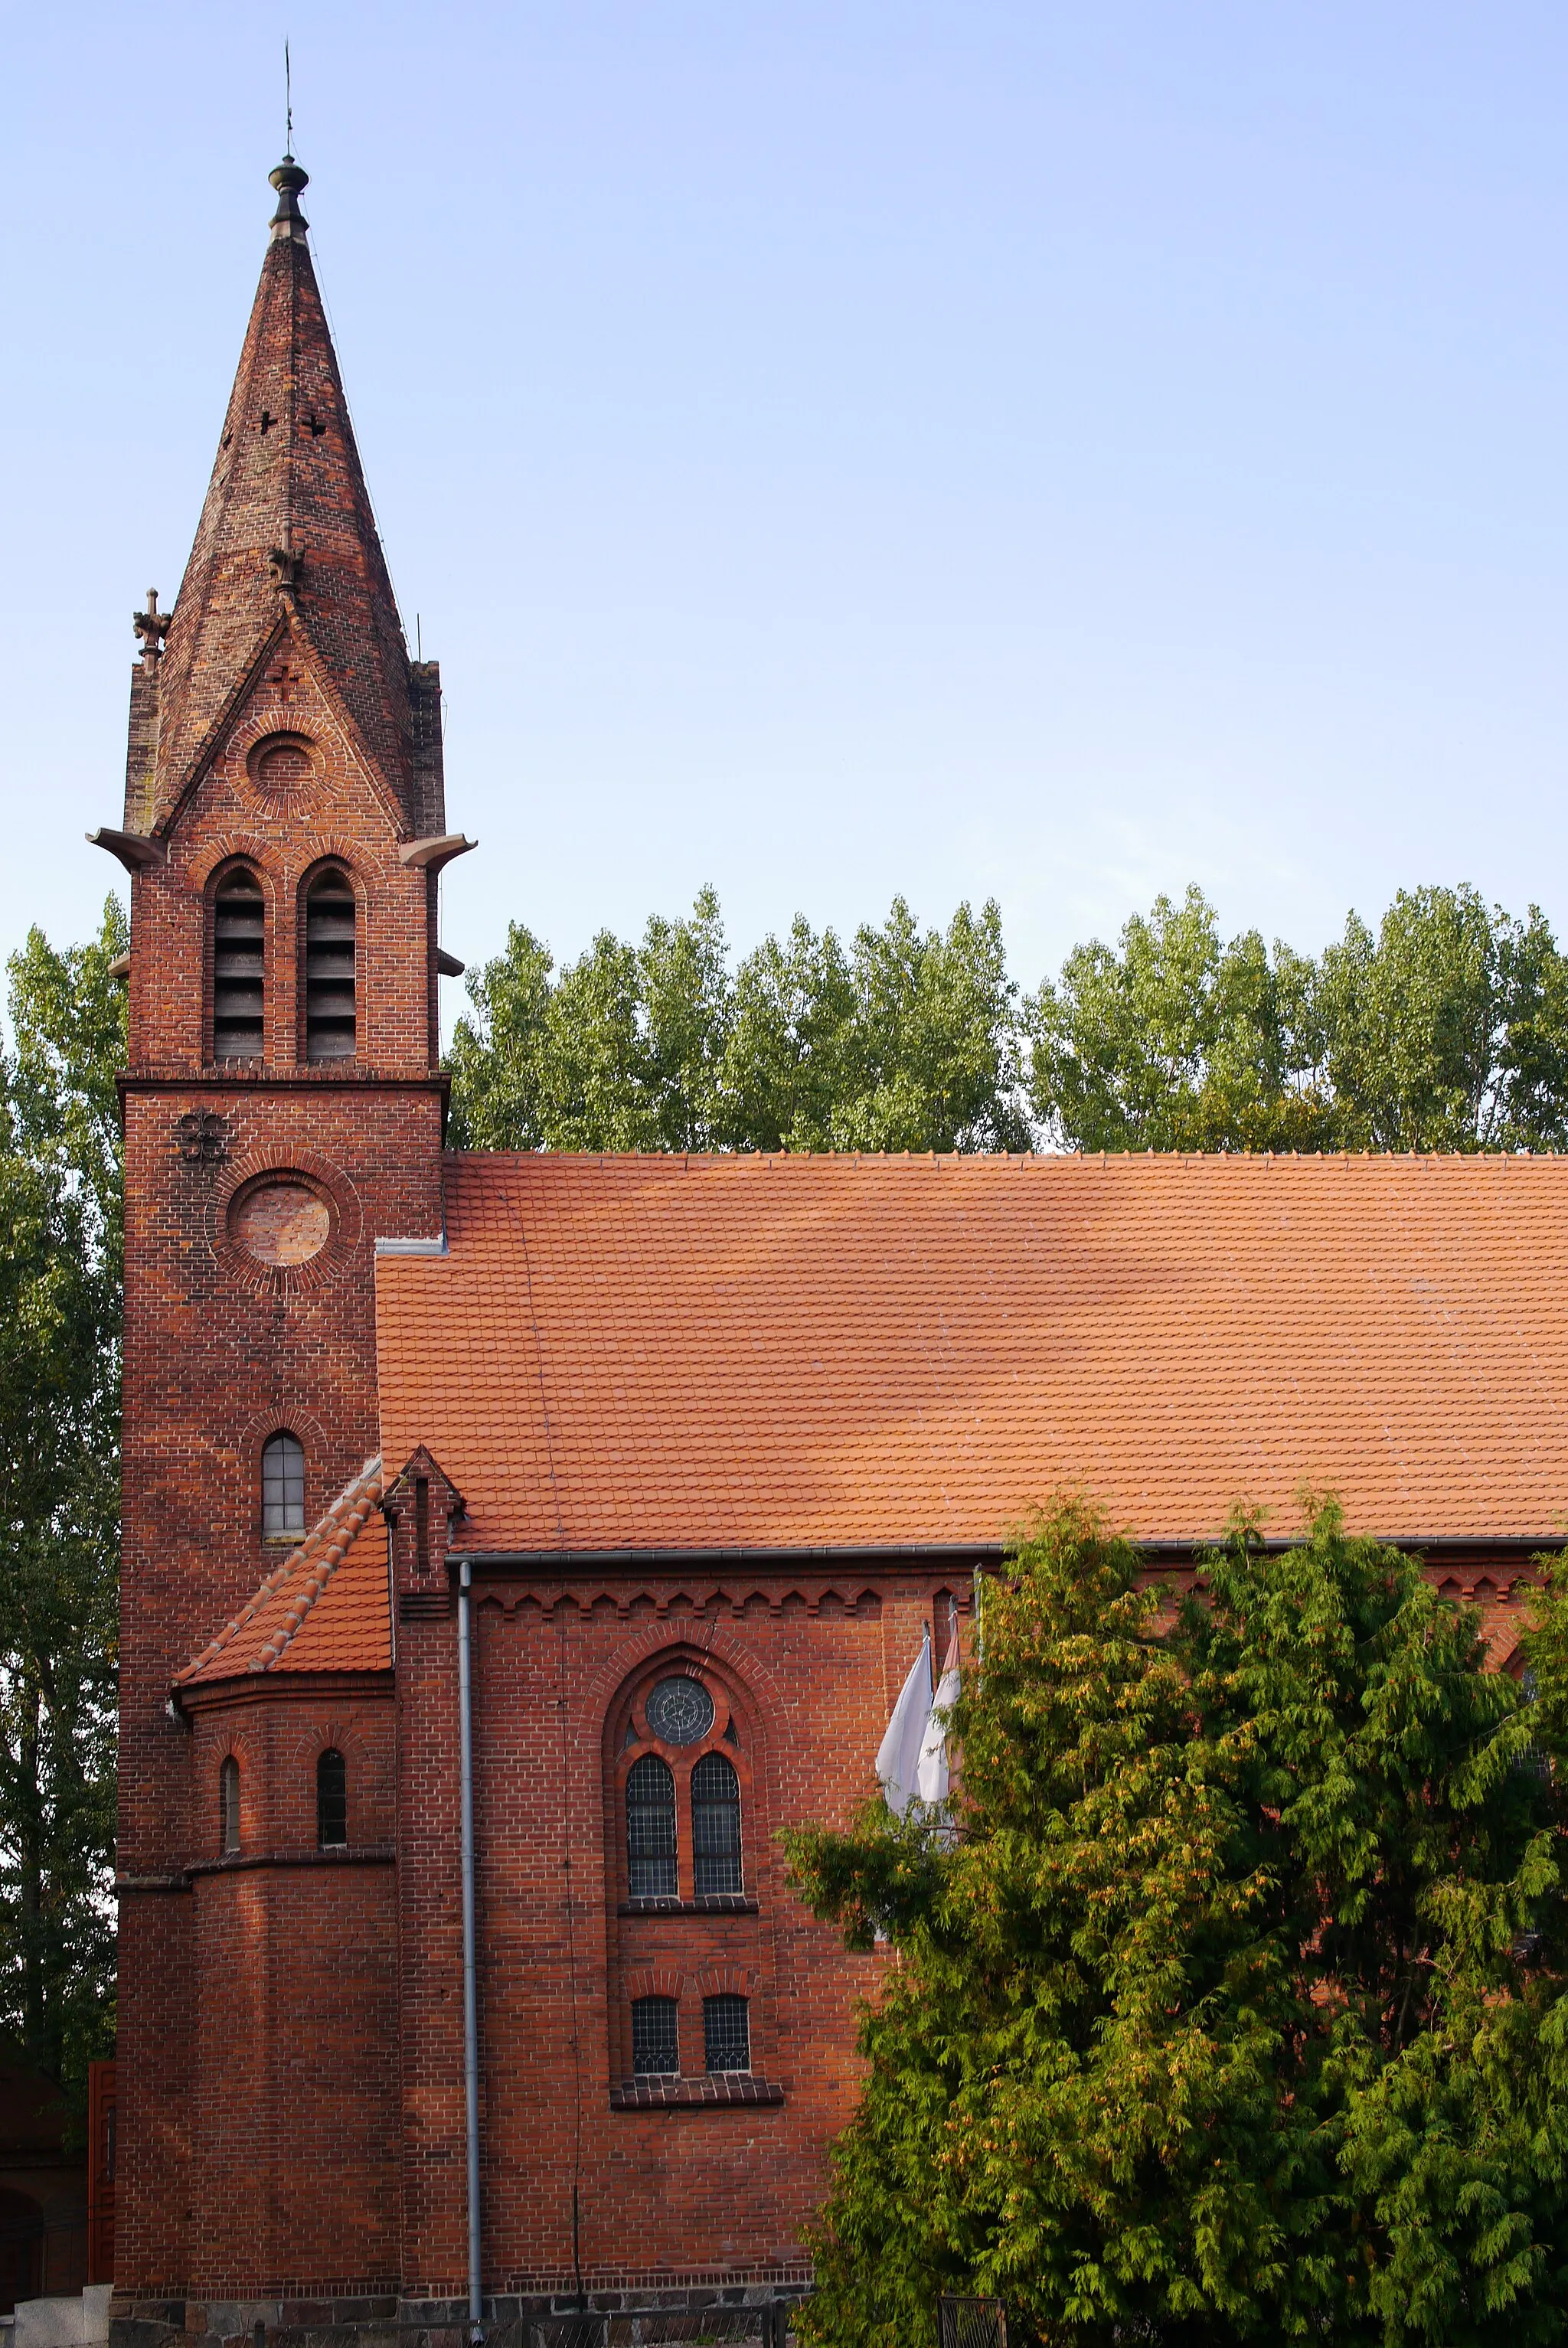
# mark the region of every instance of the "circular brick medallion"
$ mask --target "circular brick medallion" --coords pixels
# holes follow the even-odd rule
[[[319,1253],[332,1235],[333,1217],[327,1200],[313,1186],[297,1178],[284,1176],[251,1185],[236,1198],[229,1215],[230,1235],[237,1245],[257,1262],[280,1268],[305,1263]]]
[[[252,747],[246,760],[253,783],[267,793],[285,792],[311,780],[315,769],[309,738],[298,735],[276,733],[266,736]]]

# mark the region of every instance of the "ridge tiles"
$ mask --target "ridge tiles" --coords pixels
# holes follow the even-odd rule
[[[386,1528],[377,1511],[385,1488],[378,1457],[366,1462],[298,1546],[269,1574],[245,1605],[175,1678],[175,1686],[190,1686],[255,1673],[389,1669],[392,1662]]]

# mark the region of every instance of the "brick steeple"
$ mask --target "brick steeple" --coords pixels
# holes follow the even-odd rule
[[[128,773],[127,830],[161,831],[201,770],[236,700],[247,688],[284,625],[306,640],[404,820],[407,837],[440,831],[442,821],[435,672],[410,663],[356,444],[298,200],[308,175],[289,155],[269,174],[279,201],[198,531],[160,659],[154,638],[143,656],[138,697],[147,705]]]

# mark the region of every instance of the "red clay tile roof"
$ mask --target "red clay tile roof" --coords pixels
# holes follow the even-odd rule
[[[1568,1522],[1568,1159],[1045,1158],[1041,1159],[602,1158],[544,1156],[449,1159],[445,1256],[382,1255],[377,1268],[383,1452],[401,1461],[423,1440],[466,1494],[463,1549],[523,1551],[992,1543],[1055,1488],[1087,1489],[1139,1537],[1183,1540],[1213,1533],[1240,1498],[1267,1507],[1275,1530],[1294,1530],[1302,1482],[1339,1493],[1354,1526],[1396,1538],[1551,1537]]]
[[[377,1509],[383,1491],[380,1459],[372,1459],[342,1492],[305,1539],[265,1580],[250,1601],[176,1678],[175,1685],[191,1686],[254,1673],[387,1670],[392,1661],[386,1527]]]

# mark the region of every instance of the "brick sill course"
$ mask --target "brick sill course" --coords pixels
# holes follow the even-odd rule
[[[748,1894],[704,1895],[690,1900],[651,1897],[629,1900],[619,1903],[616,1910],[618,1917],[710,1915],[715,1914],[758,1914],[758,1900]]]
[[[746,2074],[725,2074],[697,2077],[665,2077],[625,2080],[610,2088],[610,2108],[624,2111],[670,2108],[717,2108],[739,2106],[781,2106],[786,2098],[782,2085]]]

